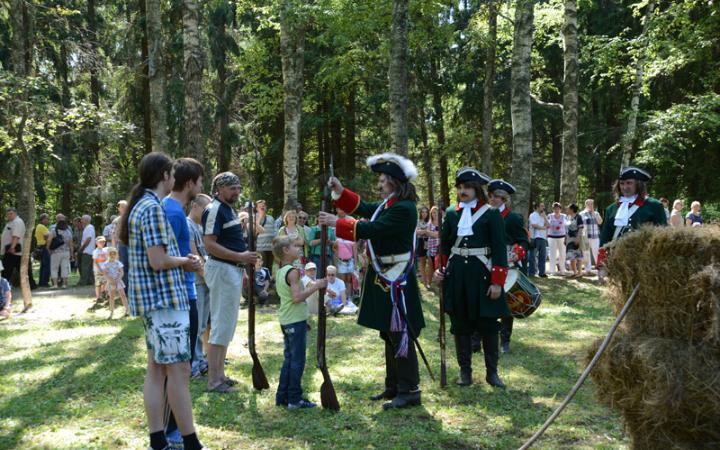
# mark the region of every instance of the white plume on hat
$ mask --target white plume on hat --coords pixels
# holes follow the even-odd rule
[[[413,162],[407,158],[397,154],[389,152],[368,157],[365,163],[370,167],[381,162],[388,161],[393,162],[399,166],[410,182],[417,178],[418,174],[417,168]]]

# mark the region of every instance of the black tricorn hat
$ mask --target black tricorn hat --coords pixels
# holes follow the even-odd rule
[[[619,175],[619,180],[627,180],[632,179],[640,181],[646,182],[650,181],[651,177],[649,173],[644,170],[637,167],[629,166],[628,167],[622,168]]]
[[[516,189],[513,185],[506,181],[501,179],[494,179],[489,182],[488,187],[488,192],[492,192],[498,190],[503,190],[509,194],[513,195],[516,191]]]
[[[490,183],[490,177],[482,172],[470,167],[463,167],[456,172],[455,181],[456,186],[462,183],[469,182],[477,182],[483,185]]]

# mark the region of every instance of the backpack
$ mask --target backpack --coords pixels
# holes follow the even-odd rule
[[[49,246],[49,250],[54,250],[64,245],[64,239],[62,235],[56,232],[55,234],[56,234],[52,240],[52,241]]]

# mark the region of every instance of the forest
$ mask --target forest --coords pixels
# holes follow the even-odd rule
[[[135,181],[137,162],[148,151],[164,151],[175,157],[192,156],[206,164],[206,183],[217,171],[234,170],[244,182],[244,198],[266,198],[276,213],[299,202],[315,212],[331,158],[339,178],[359,192],[372,193],[375,180],[363,163],[368,155],[388,151],[409,155],[421,170],[417,185],[422,204],[453,203],[453,171],[467,164],[516,184],[516,210],[526,214],[532,201],[580,202],[590,195],[602,208],[612,200],[611,186],[622,165],[633,164],[646,168],[654,177],[650,187],[652,196],[702,201],[706,216],[718,215],[720,198],[720,4],[712,0],[517,0],[513,1],[477,0],[235,0],[3,0],[0,9],[0,207],[17,205],[23,218],[37,212],[110,215]]]

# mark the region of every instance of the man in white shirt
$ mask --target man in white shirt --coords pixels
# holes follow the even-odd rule
[[[585,275],[590,274],[593,259],[597,263],[600,238],[600,227],[603,222],[603,220],[599,213],[594,208],[594,199],[587,199],[585,202],[585,210],[580,214],[583,221],[585,233],[588,240],[590,251],[583,251],[583,257],[585,265]]]
[[[19,272],[23,245],[23,241],[26,230],[24,222],[18,215],[15,208],[11,207],[6,209],[6,224],[3,229],[0,241],[0,252],[4,269],[1,276],[12,283],[12,278],[15,272]]]
[[[80,268],[80,279],[77,286],[90,285],[94,285],[93,256],[93,252],[95,248],[95,242],[96,234],[94,226],[90,223],[92,218],[88,215],[83,215],[81,219],[82,234],[80,246],[78,253],[81,255]]]
[[[347,301],[347,295],[344,281],[337,277],[337,268],[331,265],[327,267],[327,278],[328,282],[325,300],[330,314],[336,314],[340,313],[345,314],[353,314],[357,312],[357,307],[354,303]]]
[[[545,207],[544,203],[540,202],[536,204],[535,211],[529,215],[529,222],[531,234],[531,245],[529,253],[529,276],[539,276],[544,278],[548,277],[545,272],[546,268],[545,262],[547,257],[547,231],[549,224],[545,211]]]

